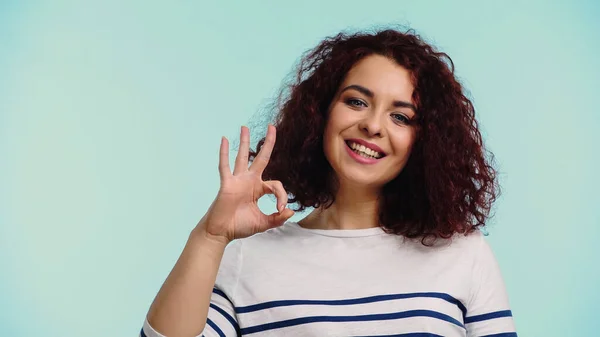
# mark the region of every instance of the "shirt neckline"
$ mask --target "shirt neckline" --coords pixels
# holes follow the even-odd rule
[[[291,227],[297,230],[319,235],[333,237],[365,237],[370,236],[381,235],[386,234],[382,227],[377,227],[362,229],[311,229],[305,228],[301,226],[296,222],[287,222]]]

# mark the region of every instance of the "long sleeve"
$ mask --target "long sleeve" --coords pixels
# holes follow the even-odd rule
[[[474,281],[472,288],[471,297],[467,307],[467,317],[465,317],[465,323],[468,337],[500,336],[505,337],[515,337],[517,336],[504,281],[497,261],[488,243],[481,234],[477,234],[480,241],[475,252],[475,257],[473,269]]]

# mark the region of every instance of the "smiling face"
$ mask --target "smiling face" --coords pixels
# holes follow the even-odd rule
[[[389,58],[379,55],[370,55],[358,62],[347,74],[330,105],[327,123],[324,134],[324,152],[326,157],[336,174],[341,184],[363,185],[370,188],[380,189],[383,185],[392,180],[400,173],[408,160],[416,135],[416,111],[412,97],[414,89],[410,72]]]

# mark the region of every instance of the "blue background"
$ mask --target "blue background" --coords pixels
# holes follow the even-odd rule
[[[600,216],[599,177],[600,116],[597,108],[600,83],[600,4],[593,1],[564,1],[560,3],[512,1],[302,1],[219,2],[207,1],[1,1],[0,6],[0,271],[0,329],[5,336],[136,336],[152,299],[178,257],[188,235],[214,197],[218,187],[217,159],[220,135],[236,138],[240,126],[268,104],[300,55],[324,37],[345,29],[357,29],[388,24],[407,24],[454,59],[458,75],[473,98],[486,143],[496,156],[503,191],[489,228],[491,242],[503,272],[520,336],[587,336],[598,335],[600,303]],[[260,204],[267,211],[275,210],[271,199]]]

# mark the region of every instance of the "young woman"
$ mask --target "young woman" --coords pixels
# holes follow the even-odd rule
[[[517,336],[499,266],[480,231],[497,196],[497,182],[477,127],[473,107],[454,75],[451,59],[413,34],[387,30],[374,33],[342,34],[326,39],[302,59],[296,80],[283,95],[274,125],[270,125],[256,152],[249,149],[249,130],[242,126],[239,150],[232,173],[228,160],[228,140],[222,138],[219,167],[221,187],[212,205],[191,233],[182,254],[152,304],[140,335],[145,336],[446,336]],[[266,194],[276,195],[278,212],[265,216],[257,206],[257,199]],[[294,213],[286,204],[296,204],[296,212],[314,206],[314,211],[297,223],[288,220]]]

